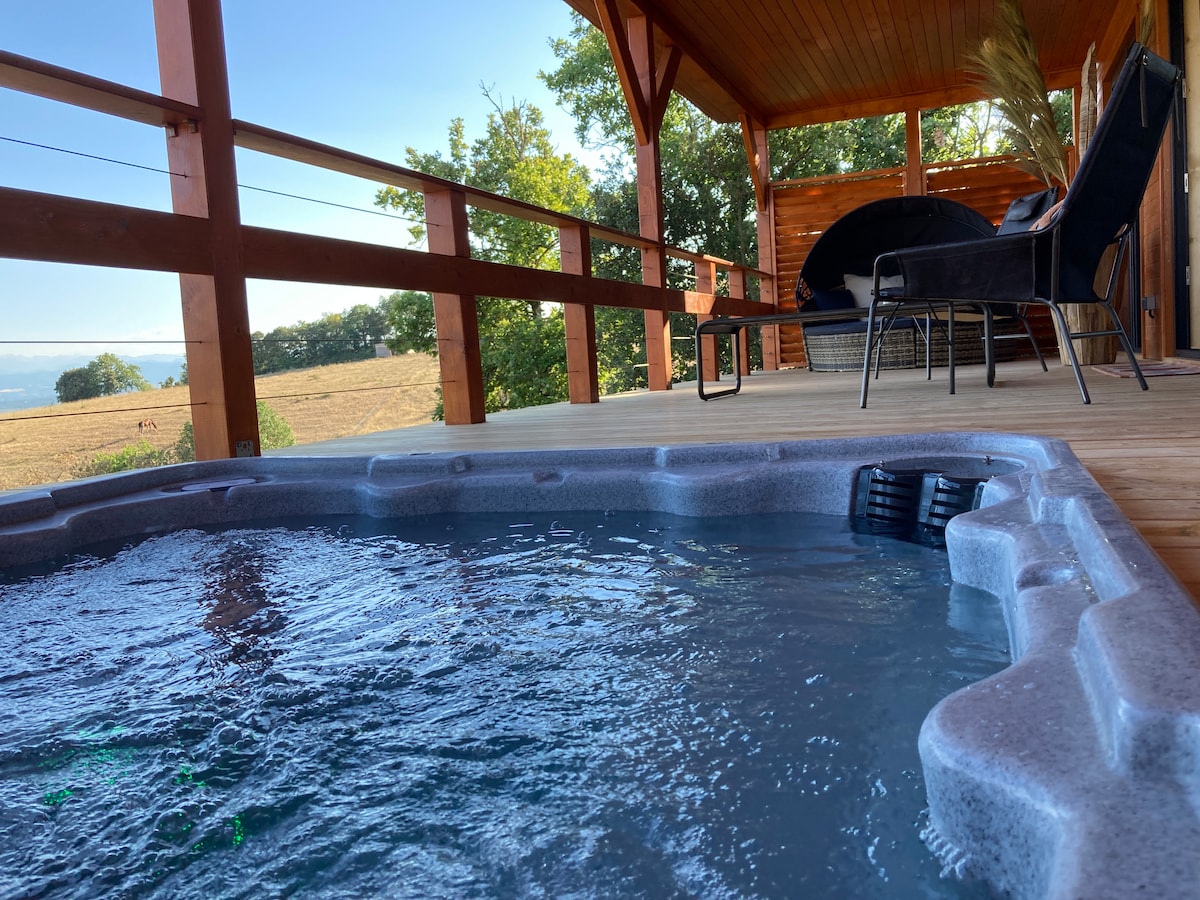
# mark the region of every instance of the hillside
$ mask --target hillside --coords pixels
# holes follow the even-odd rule
[[[0,490],[70,480],[76,467],[100,452],[115,452],[144,438],[160,449],[174,445],[184,424],[190,420],[189,397],[186,386],[125,394],[0,414]],[[410,354],[273,374],[256,379],[256,395],[275,409],[292,427],[298,444],[405,427],[430,421],[436,402],[437,360],[424,355]],[[158,427],[139,434],[138,423],[147,417]]]

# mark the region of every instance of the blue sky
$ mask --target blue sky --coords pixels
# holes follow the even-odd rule
[[[563,0],[409,2],[405,0],[225,0],[223,5],[234,117],[403,165],[408,145],[424,152],[445,151],[449,120],[462,116],[469,141],[482,136],[490,107],[479,86],[485,83],[507,102],[526,101],[541,108],[561,150],[587,159],[575,141],[572,122],[536,75],[557,65],[547,41],[569,35],[570,10]],[[95,347],[0,343],[0,354],[41,355],[109,348],[126,355],[182,350],[181,345],[134,346],[106,342],[182,339],[177,276],[171,274],[57,265],[0,259],[0,341],[96,341]],[[37,143],[165,170],[165,139],[162,131],[0,88],[0,185],[170,211],[168,175],[26,146]],[[0,0],[0,48],[155,93],[159,93],[151,0]],[[243,222],[400,246],[409,242],[405,221],[278,197],[244,188],[240,193]],[[239,183],[371,210],[376,184],[238,150]],[[249,282],[250,327],[262,331],[377,300],[386,290]]]

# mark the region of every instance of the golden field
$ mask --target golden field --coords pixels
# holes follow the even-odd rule
[[[174,445],[184,424],[190,421],[189,392],[185,386],[124,394],[0,414],[0,490],[71,480],[77,468],[101,452],[115,452],[144,438],[159,449]],[[260,376],[256,381],[256,393],[285,419],[294,431],[297,444],[405,427],[430,421],[437,399],[438,361],[424,354],[407,354]],[[152,419],[156,428],[139,431],[139,421]]]

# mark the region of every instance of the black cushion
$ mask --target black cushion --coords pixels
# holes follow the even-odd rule
[[[813,301],[816,309],[823,311],[854,308],[856,304],[852,293],[844,287],[830,289],[812,289]]]
[[[1018,198],[1011,203],[997,231],[999,235],[1030,231],[1041,217],[1052,208],[1057,201],[1057,189],[1053,187]]]

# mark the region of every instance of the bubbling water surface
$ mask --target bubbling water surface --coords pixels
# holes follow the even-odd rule
[[[320,897],[963,897],[981,890],[939,878],[939,865],[918,840],[926,804],[915,742],[920,723],[936,700],[1007,665],[1007,638],[996,598],[951,585],[944,553],[852,532],[841,518],[781,516],[696,520],[657,514],[568,513],[273,523],[218,532],[186,530],[0,577],[0,894],[7,896]]]

